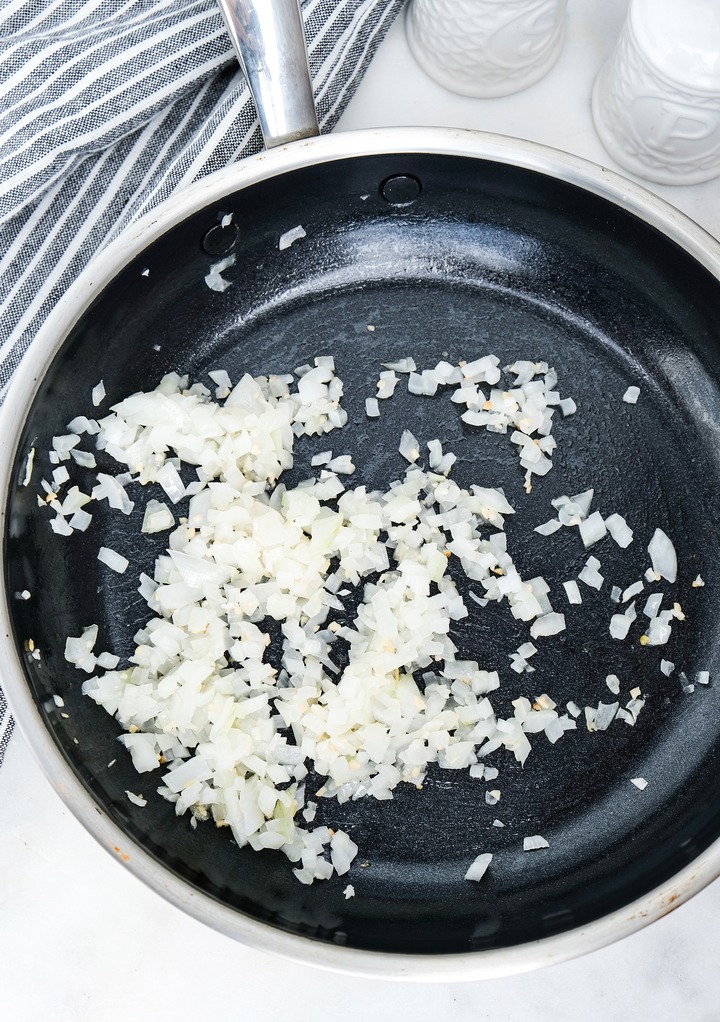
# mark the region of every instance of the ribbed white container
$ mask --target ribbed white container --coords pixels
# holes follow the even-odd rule
[[[606,149],[621,166],[646,179],[664,184],[692,185],[720,175],[720,0],[632,0],[624,26],[612,55],[595,80],[592,105],[594,125]]]
[[[566,0],[411,0],[406,10],[406,33],[411,52],[425,72],[448,90],[472,97],[499,97],[522,90],[544,76],[558,57],[564,40]]]

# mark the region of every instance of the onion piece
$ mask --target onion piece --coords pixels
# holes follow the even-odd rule
[[[671,540],[662,529],[656,528],[648,548],[651,559],[653,571],[673,583],[677,580],[677,555]]]
[[[108,566],[114,571],[118,573],[124,573],[129,565],[129,560],[112,549],[107,547],[101,546],[97,555],[97,559]]]
[[[147,504],[145,510],[141,528],[141,532],[151,534],[166,530],[175,526],[175,520],[171,510],[162,502],[155,500],[150,500]]]
[[[644,590],[645,586],[642,580],[638,580],[626,588],[622,593],[621,602],[624,603]]]
[[[417,367],[413,358],[409,357],[392,362],[383,363],[383,367],[394,372],[403,374],[408,373],[415,372]]]
[[[166,462],[162,469],[156,473],[156,480],[160,485],[172,503],[176,505],[185,495],[185,487],[179,473],[173,464]]]
[[[112,654],[108,652],[103,652],[98,655],[96,661],[98,666],[106,670],[114,670],[119,663],[120,659],[117,655]]]
[[[412,463],[416,462],[419,458],[420,454],[420,447],[419,442],[415,436],[408,430],[404,430],[401,439],[399,449],[400,454],[408,461]]]
[[[66,640],[64,654],[65,660],[89,674],[95,669],[96,659],[92,652],[98,637],[98,625],[91,625],[84,629],[81,636],[76,638],[70,637]]]
[[[684,671],[680,671],[678,677],[680,684],[682,689],[685,694],[692,694],[695,690],[694,684],[690,683],[688,677]]]
[[[564,614],[560,613],[552,612],[537,618],[530,627],[530,633],[533,638],[549,636],[556,634],[564,630],[566,626]]]
[[[611,674],[606,677],[606,684],[610,691],[615,695],[619,694],[620,688],[620,682],[618,676]]]
[[[357,855],[358,847],[352,840],[347,833],[341,830],[337,830],[333,835],[330,842],[331,856],[331,861],[336,872],[339,876],[347,873],[353,860]]]
[[[636,404],[637,401],[640,394],[640,388],[635,386],[628,387],[623,396],[623,402],[630,404]]]
[[[652,620],[659,613],[663,598],[663,593],[652,593],[648,598],[645,604],[643,614]]]
[[[96,460],[94,454],[91,452],[82,451],[74,447],[70,452],[72,458],[76,463],[82,467],[91,468],[91,469],[96,467]]]
[[[551,535],[557,531],[562,527],[562,523],[557,519],[552,519],[534,528],[534,531],[539,534],[545,536]]]
[[[624,549],[633,541],[633,531],[628,527],[625,519],[617,513],[613,513],[605,519],[605,523],[607,530],[617,545]]]
[[[464,878],[469,881],[480,881],[485,874],[494,856],[490,853],[483,853],[477,856],[466,872]]]
[[[353,463],[350,455],[342,455],[334,458],[329,462],[327,464],[327,470],[339,474],[353,474],[355,471],[355,466]]]
[[[304,229],[301,225],[298,225],[281,234],[278,241],[278,250],[283,251],[289,248],[297,241],[306,237],[306,233]]]
[[[72,534],[73,528],[60,513],[55,518],[51,519],[50,524],[52,531],[59,535],[63,535],[68,536]]]
[[[232,253],[223,259],[211,265],[209,273],[204,278],[206,285],[212,290],[219,292],[224,292],[231,286],[231,282],[222,277],[222,272],[236,263],[236,255]]]
[[[587,565],[581,570],[578,576],[579,580],[583,582],[590,587],[600,590],[604,582],[604,578],[597,570]]]
[[[526,851],[540,850],[549,847],[549,843],[545,838],[540,835],[536,835],[532,836],[526,837],[523,840],[523,850]]]
[[[591,488],[583,492],[575,495],[571,499],[571,503],[575,505],[581,518],[586,518],[589,514],[591,504],[594,494],[594,489]]]
[[[620,704],[616,702],[609,704],[605,704],[599,701],[594,721],[594,731],[605,731],[615,718]]]
[[[380,373],[376,386],[377,390],[377,399],[389,399],[393,395],[399,380],[393,369]]]
[[[595,511],[588,517],[579,523],[579,530],[583,543],[586,548],[593,545],[600,540],[608,533],[603,519],[599,512]]]
[[[75,434],[69,434],[67,435],[54,436],[52,439],[52,448],[58,454],[60,461],[65,461],[70,459],[70,451],[79,444],[81,439],[79,435]]]
[[[232,381],[226,370],[222,369],[208,371],[208,376],[216,385],[217,390],[220,391],[225,398],[232,389]],[[216,397],[218,397],[217,392],[216,393]]]
[[[93,515],[81,508],[79,508],[72,514],[68,523],[71,530],[85,532],[91,523]]]
[[[35,448],[31,447],[26,459],[24,470],[23,479],[21,484],[23,487],[27,487],[31,480],[35,455]]]
[[[650,621],[646,635],[647,645],[653,646],[666,644],[671,636],[672,629],[667,615],[671,616],[671,612],[660,612],[657,616]]]
[[[634,601],[624,613],[612,615],[610,622],[610,633],[613,638],[623,640],[627,637],[630,626],[636,617],[635,606]]]

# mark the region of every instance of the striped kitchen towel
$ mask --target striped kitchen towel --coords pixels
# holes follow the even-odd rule
[[[249,92],[235,59],[215,0],[0,0],[0,255],[0,399],[4,396],[13,372],[51,308],[92,256],[127,225],[178,189],[262,147],[261,136]],[[303,0],[302,6],[320,126],[331,129],[349,101],[377,47],[405,0]],[[0,764],[13,726],[0,690]]]

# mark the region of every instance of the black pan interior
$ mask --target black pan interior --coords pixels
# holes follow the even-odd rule
[[[74,329],[43,381],[28,416],[14,471],[19,484],[28,447],[36,446],[34,485],[10,493],[5,580],[11,594],[29,589],[32,599],[14,602],[15,638],[21,648],[30,637],[43,654],[39,663],[24,652],[28,681],[55,740],[99,807],[164,866],[213,898],[283,930],[326,942],[382,951],[446,953],[512,946],[583,925],[641,896],[691,861],[720,833],[719,685],[683,693],[676,672],[719,671],[717,510],[720,496],[720,284],[664,235],[607,201],[543,174],[478,160],[417,154],[349,159],[302,170],[243,189],[178,225],[120,273]],[[492,756],[501,777],[489,785],[464,773],[432,770],[422,790],[401,786],[392,802],[319,803],[317,822],[347,829],[362,849],[349,875],[307,888],[296,882],[283,855],[238,850],[226,831],[176,818],[173,807],[153,792],[160,778],[135,773],[119,743],[116,723],[80,693],[81,675],[63,660],[64,639],[92,621],[100,625],[99,647],[127,656],[147,610],[132,581],[151,568],[163,540],[139,535],[139,508],[129,520],[97,509],[89,532],[56,539],[36,501],[37,482],[51,471],[44,451],[75,414],[94,414],[89,391],[102,377],[109,404],[175,370],[207,383],[206,371],[223,366],[230,374],[284,372],[322,354],[333,354],[346,389],[347,430],[299,444],[291,481],[308,475],[311,454],[328,446],[355,456],[358,483],[384,487],[405,468],[396,447],[407,426],[424,442],[438,436],[459,455],[456,479],[503,487],[518,512],[506,530],[521,574],[547,578],[555,607],[567,615],[568,631],[540,644],[532,676],[511,673],[507,655],[528,637],[527,626],[514,622],[505,605],[472,611],[453,633],[463,655],[502,672],[501,710],[516,696],[549,693],[559,704],[612,702],[605,675],[618,674],[624,698],[638,685],[648,701],[634,729],[617,721],[605,734],[589,733],[582,724],[553,747],[540,735],[523,770],[508,753]],[[560,391],[577,401],[578,415],[557,422],[555,468],[526,495],[513,444],[506,438],[464,427],[447,395],[419,399],[400,388],[373,422],[363,413],[382,362],[412,354],[420,367],[491,352],[507,363],[516,358],[546,359],[558,369]],[[681,566],[674,593],[687,614],[666,647],[651,649],[609,638],[610,585],[626,587],[648,568],[647,543],[656,525],[673,537]],[[577,575],[587,556],[574,529],[539,538],[531,528],[552,516],[551,497],[595,487],[595,508],[625,514],[637,537],[625,552],[608,538],[594,549],[607,581],[600,593],[583,586],[584,605],[568,608],[560,583]],[[231,212],[237,228],[230,288],[220,295],[203,283],[211,261],[201,242],[220,215]],[[125,576],[115,575],[94,559],[100,543],[122,550],[132,564]],[[463,880],[468,863],[482,850],[494,853],[492,868],[480,885]],[[308,236],[280,253],[277,238],[298,223]],[[522,838],[545,835],[550,849],[524,854]],[[636,407],[620,400],[630,383],[642,390]],[[147,795],[146,808],[130,805],[125,789]],[[661,656],[678,664],[671,679],[659,672]],[[498,785],[501,803],[488,807],[484,791]],[[650,782],[642,793],[629,780],[640,775]],[[350,881],[357,896],[346,902],[341,891]],[[690,586],[698,572],[708,581],[704,589]]]

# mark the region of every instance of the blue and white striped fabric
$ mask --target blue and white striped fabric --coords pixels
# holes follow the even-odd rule
[[[263,146],[249,92],[234,56],[215,0],[0,0],[0,378],[0,399],[22,357],[51,308],[92,256],[127,225],[178,189]],[[332,128],[351,97],[380,41],[403,5],[404,0],[302,0],[319,121],[324,131]],[[13,726],[0,690],[0,764]]]

